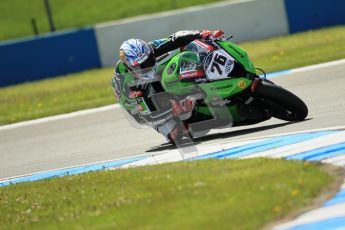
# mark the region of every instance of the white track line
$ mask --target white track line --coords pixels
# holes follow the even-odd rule
[[[78,116],[81,116],[94,113],[115,109],[120,107],[119,104],[113,104],[115,105],[111,105],[97,108],[78,111],[60,115],[53,116],[27,121],[20,122],[12,124],[1,126],[0,127],[0,131],[12,129],[25,126],[43,123],[51,121],[59,120]],[[338,65],[345,64],[345,59],[341,59],[341,60],[334,61],[313,65],[299,68],[293,69],[290,70],[290,74],[293,73],[297,73],[302,72],[319,69]],[[282,76],[285,75],[289,75],[287,74],[282,74]]]
[[[146,157],[153,156],[153,154],[151,153],[145,153],[147,154],[143,154],[132,156],[117,158],[109,160],[93,162],[82,164],[71,166],[53,169],[49,170],[41,171],[15,176],[3,178],[0,178],[0,183],[2,183],[10,180],[19,178],[24,177],[26,177],[41,173],[47,173],[56,171],[65,170],[82,167],[87,167],[87,166],[100,164],[112,162],[116,161],[125,160],[138,157]],[[163,154],[160,152],[158,153],[154,153],[157,154]]]
[[[330,158],[320,161],[323,163],[331,164],[344,167],[345,165],[345,154],[337,156]]]
[[[345,64],[345,59],[341,59],[339,60],[328,62],[313,65],[297,68],[289,70],[291,71],[291,73],[307,72],[305,71],[315,70],[323,68],[330,67],[338,65]]]
[[[42,118],[26,121],[11,124],[7,125],[0,126],[0,131],[18,128],[20,127],[27,126],[44,123],[52,121],[55,121],[74,117],[86,115],[110,110],[120,108],[119,104],[113,104],[115,105],[110,105],[97,108],[90,109],[73,112],[69,113]]]

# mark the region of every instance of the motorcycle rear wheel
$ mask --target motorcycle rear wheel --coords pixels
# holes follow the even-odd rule
[[[267,81],[262,81],[255,90],[255,95],[259,97],[265,101],[269,106],[269,111],[272,116],[282,120],[289,121],[302,121],[307,117],[308,113],[308,109],[305,103],[298,97],[292,93],[279,86]]]

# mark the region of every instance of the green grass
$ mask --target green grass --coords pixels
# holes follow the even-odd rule
[[[110,104],[114,102],[113,92],[111,86],[112,69],[101,69],[99,70],[93,70],[64,77],[44,80],[38,82],[22,84],[17,86],[2,88],[0,90],[0,124],[10,123],[18,121],[32,119],[57,114],[63,113]]]
[[[130,3],[122,0],[84,0],[80,1],[74,0],[49,0],[54,21],[57,30],[79,27],[90,26],[98,22],[114,20],[139,15],[185,7],[190,6],[220,1],[218,0],[186,0],[182,1],[174,0],[136,0]],[[31,19],[36,18],[38,28],[40,33],[49,32],[49,26],[46,14],[44,4],[44,0],[0,0],[0,19],[1,23],[0,30],[0,40],[33,35],[33,31],[31,25]]]
[[[261,67],[269,72],[287,69],[314,64],[345,58],[345,25],[336,27],[305,32],[300,33],[289,36],[284,36],[256,42],[241,43],[241,46],[247,50],[251,58],[257,67]]]
[[[247,160],[208,160],[174,163],[102,172],[96,172],[41,181],[18,184],[0,188],[0,221],[2,229],[115,229],[242,229],[258,229],[269,222],[282,217],[292,211],[304,206],[320,193],[321,189],[330,184],[335,179],[318,166],[302,162],[260,158]]]
[[[0,88],[0,125],[74,111],[82,109],[91,108],[110,104],[114,102],[114,98],[110,83],[113,73],[113,68],[104,68],[106,69],[93,70],[61,77],[35,82],[8,87]],[[256,66],[264,69],[269,72],[297,67],[345,58],[345,26],[337,27],[307,32],[255,42],[250,42],[239,44],[246,49],[253,60]]]

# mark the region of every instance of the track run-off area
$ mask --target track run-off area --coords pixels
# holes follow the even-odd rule
[[[175,149],[172,145],[168,145],[163,137],[150,128],[136,128],[131,125],[122,111],[117,105],[67,114],[8,125],[0,126],[0,186],[18,182],[101,169],[166,162],[194,158],[198,159],[211,157],[216,158],[278,157],[300,160],[316,160],[345,167],[345,103],[343,99],[345,95],[345,59],[337,61],[280,72],[269,75],[270,80],[299,96],[307,105],[309,109],[309,114],[306,121],[295,123],[274,119],[255,125],[214,131],[210,134],[204,137],[196,139],[192,151],[185,149],[185,154]],[[316,210],[303,214],[293,221],[276,227],[276,229],[322,229],[326,227],[332,229],[345,226],[345,191],[343,186],[335,197]]]

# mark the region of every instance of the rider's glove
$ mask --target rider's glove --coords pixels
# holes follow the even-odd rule
[[[189,97],[185,98],[182,102],[181,100],[181,104],[183,108],[184,112],[190,112],[194,110],[195,104],[195,99],[191,97],[187,96]]]
[[[195,99],[191,97],[188,97],[183,100],[179,102],[179,101],[174,100],[170,100],[172,107],[172,114],[176,117],[180,115],[182,113],[186,112],[190,112],[194,109],[195,105]]]
[[[175,100],[170,100],[172,108],[172,112],[173,116],[177,117],[178,116],[183,112],[183,108],[180,102],[179,102]]]
[[[207,30],[205,30],[200,33],[201,35],[203,40],[212,40],[210,41],[219,40],[223,40],[224,38],[224,31],[220,30],[211,31]]]
[[[130,99],[136,98],[142,96],[143,94],[143,92],[141,91],[130,91],[129,96]]]

